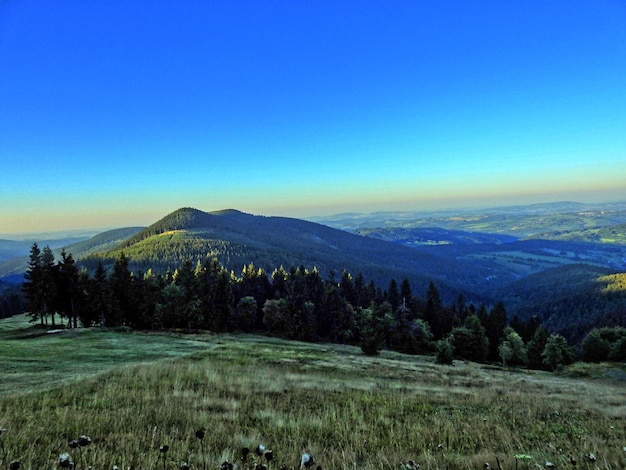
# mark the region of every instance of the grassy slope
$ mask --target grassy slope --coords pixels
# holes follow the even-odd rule
[[[110,330],[87,329],[71,330],[52,330],[29,324],[26,316],[16,316],[0,321],[0,356],[2,360],[0,367],[0,394],[34,391],[76,381],[94,374],[110,370],[122,364],[134,364],[158,361],[170,357],[178,357],[206,349],[207,345],[206,341],[198,341],[185,337],[164,336],[156,334],[144,334],[122,333]]]
[[[514,454],[525,453],[534,457],[524,469],[551,460],[561,469],[573,454],[586,469],[585,454],[592,451],[599,457],[595,468],[616,469],[626,466],[624,418],[626,391],[622,384],[557,377],[547,373],[503,371],[459,362],[452,367],[435,365],[431,358],[404,356],[387,352],[376,358],[364,357],[357,348],[297,343],[253,336],[187,337],[91,331],[45,336],[29,336],[18,326],[1,328],[3,356],[9,351],[8,341],[21,349],[26,375],[50,370],[65,377],[56,386],[44,381],[25,395],[22,388],[33,389],[33,381],[19,379],[19,372],[0,396],[0,424],[3,428],[0,467],[17,458],[25,468],[55,468],[58,454],[70,451],[78,468],[129,468],[178,468],[182,460],[190,463],[192,468],[217,468],[224,459],[237,460],[241,446],[253,448],[262,441],[277,456],[270,469],[284,464],[296,468],[302,451],[311,452],[323,468],[399,468],[411,458],[425,468],[477,469],[489,461],[494,469],[497,454],[504,469],[516,468]],[[94,444],[81,451],[68,449],[68,440],[83,434],[91,435]],[[56,354],[36,362],[26,360],[45,348]],[[195,429],[208,428],[203,448],[194,436]],[[171,447],[164,462],[157,448],[165,443]],[[21,365],[18,353],[8,362],[15,369]],[[2,377],[6,377],[7,360],[0,365]],[[162,361],[139,364],[135,362],[154,361],[161,354]],[[108,347],[92,350],[88,347],[100,344]]]

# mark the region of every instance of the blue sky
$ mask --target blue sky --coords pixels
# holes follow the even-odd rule
[[[206,211],[233,208],[257,214],[305,217],[349,211],[404,210],[514,204],[555,200],[598,201],[626,200],[626,2],[619,0],[514,1],[293,0],[277,1],[54,1],[7,0],[0,3],[0,233],[147,225],[179,207],[192,206]]]

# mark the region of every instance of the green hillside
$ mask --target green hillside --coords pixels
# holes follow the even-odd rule
[[[468,302],[493,304],[503,300],[510,315],[517,315],[524,318],[539,314],[553,331],[562,332],[570,341],[578,342],[591,327],[600,325],[615,326],[625,324],[622,289],[605,293],[598,278],[624,271],[626,248],[623,244],[539,239],[519,240],[504,234],[478,233],[429,227],[408,229],[401,228],[363,229],[359,235],[317,223],[292,218],[255,216],[234,210],[226,210],[208,213],[192,208],[183,208],[171,213],[147,228],[134,227],[105,232],[88,240],[65,247],[82,266],[93,272],[100,261],[109,271],[122,252],[130,259],[130,269],[137,274],[151,271],[163,274],[180,268],[185,259],[194,264],[215,258],[228,270],[238,274],[251,263],[269,273],[280,267],[316,267],[324,279],[333,273],[338,279],[344,269],[354,275],[361,273],[367,282],[371,281],[384,290],[392,278],[399,282],[408,279],[415,294],[424,295],[433,280],[444,301],[450,303],[462,293]],[[2,263],[0,275],[13,274],[17,280],[25,270],[27,256]],[[603,240],[612,235],[615,241],[624,226],[618,224],[610,227],[596,227],[594,233]],[[618,217],[621,212],[610,214],[600,211],[585,215],[587,223],[596,218]],[[544,226],[549,212],[542,207],[535,217],[541,216]]]
[[[624,469],[623,405],[626,400],[623,366],[593,365],[597,380],[526,370],[506,370],[458,360],[451,366],[436,365],[432,356],[408,356],[383,350],[379,357],[364,356],[357,348],[343,345],[320,345],[249,335],[191,335],[134,333],[97,328],[52,333],[11,320],[11,324],[0,322],[0,349],[7,360],[0,362],[0,373],[5,380],[0,385],[0,467],[5,468],[17,460],[24,469],[60,469],[59,456],[68,453],[76,469],[179,468],[205,469],[231,468],[223,462],[237,463],[240,470],[251,470],[271,459],[254,453],[260,443],[273,453],[269,468],[299,468],[302,454],[308,452],[323,469],[448,469],[471,470],[490,467],[508,469],[547,468],[546,461],[560,468],[572,468],[571,459],[579,462],[578,468]],[[69,443],[85,434],[92,442],[80,448]],[[244,446],[252,451],[244,462],[241,458]],[[598,466],[588,458],[589,452],[597,456]]]
[[[354,274],[362,272],[366,278],[386,286],[391,279],[409,279],[417,292],[425,292],[431,280],[437,280],[443,296],[453,298],[462,291],[471,296],[474,288],[478,291],[482,276],[487,276],[490,272],[468,262],[445,258],[392,243],[361,236],[303,220],[281,217],[266,217],[247,214],[234,210],[207,213],[183,207],[129,238],[114,249],[85,257],[79,261],[92,270],[99,261],[110,267],[122,252],[129,258],[132,270],[145,272],[149,269],[161,273],[178,268],[185,258],[195,263],[210,258],[215,258],[228,269],[238,272],[249,262],[270,272],[281,265],[287,268],[294,266],[317,267],[325,277],[332,272],[339,274],[345,269]]]
[[[552,231],[536,235],[535,238],[540,238],[553,240],[572,241],[583,241],[593,243],[601,243],[626,245],[626,222],[620,224],[590,228],[582,230],[570,230]]]
[[[526,277],[512,284],[505,289],[496,292],[508,307],[510,313],[525,318],[536,315],[542,318],[545,325],[552,331],[561,333],[574,343],[578,343],[591,328],[606,326],[626,326],[626,273],[614,273],[605,268],[583,264],[570,264],[546,270]]]
[[[115,229],[98,234],[87,240],[70,245],[65,246],[65,249],[76,257],[83,257],[92,253],[104,251],[108,251],[115,248],[130,237],[144,230],[144,227],[129,227],[127,228]]]

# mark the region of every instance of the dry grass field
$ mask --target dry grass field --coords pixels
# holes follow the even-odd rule
[[[492,469],[550,468],[573,468],[626,469],[626,392],[624,367],[611,369],[611,379],[599,368],[575,366],[569,375],[506,369],[456,361],[453,366],[436,365],[431,357],[403,355],[384,351],[379,357],[366,357],[355,347],[298,343],[251,335],[206,335],[146,334],[106,330],[67,331],[51,334],[25,324],[22,319],[0,322],[0,428],[0,469],[18,460],[22,469],[52,469],[65,465],[58,457],[67,453],[74,468],[118,469],[219,469],[226,460],[248,469],[262,463],[272,469],[300,467],[301,455],[308,452],[323,469],[404,469],[410,461],[422,469],[482,469],[488,462]],[[260,443],[273,452],[271,460],[256,455],[254,450]],[[92,438],[88,446],[70,442],[83,435]],[[240,456],[243,447],[253,450],[244,462]],[[200,428],[207,431],[201,441],[195,434]],[[574,372],[587,377],[572,378]]]

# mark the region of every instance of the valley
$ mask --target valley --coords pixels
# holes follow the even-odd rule
[[[175,271],[186,258],[194,265],[215,257],[226,269],[236,273],[251,263],[269,274],[280,266],[316,268],[323,278],[346,271],[354,275],[358,274],[384,288],[392,280],[409,280],[414,292],[424,296],[431,281],[436,284],[444,301],[451,302],[462,294],[468,302],[493,304],[502,300],[510,315],[526,319],[539,314],[548,325],[559,325],[558,331],[564,331],[572,308],[571,301],[559,306],[557,299],[585,299],[583,311],[577,313],[577,324],[584,318],[588,328],[608,314],[612,320],[608,324],[625,325],[624,292],[606,296],[598,286],[597,277],[626,272],[626,246],[623,242],[626,225],[626,204],[581,204],[568,202],[468,211],[420,213],[398,212],[341,215],[308,221],[282,217],[265,217],[229,210],[208,213],[189,208],[175,211],[149,227],[132,227],[104,232],[89,239],[63,245],[92,274],[100,261],[108,271],[122,252],[128,257],[131,270],[137,273]],[[23,255],[0,262],[0,280],[4,289],[19,280],[26,268],[27,256]],[[9,242],[4,247],[16,247]]]
[[[99,263],[111,274],[120,269],[120,259],[126,259],[146,306],[140,309],[147,323],[137,330],[125,325],[69,329],[69,318],[58,317],[56,327],[31,323],[25,314],[0,320],[0,373],[6,379],[0,386],[1,466],[17,461],[25,468],[57,468],[60,456],[67,455],[78,467],[215,468],[234,461],[247,470],[265,460],[260,455],[242,459],[241,448],[270,447],[275,463],[296,468],[305,452],[324,468],[482,468],[569,467],[574,460],[583,468],[620,469],[626,465],[624,421],[624,362],[573,363],[565,358],[553,372],[527,369],[524,364],[503,366],[490,348],[488,361],[474,362],[457,346],[449,364],[440,363],[439,346],[464,330],[456,327],[446,339],[439,330],[469,312],[469,302],[487,306],[479,320],[488,326],[499,320],[499,336],[507,319],[520,328],[537,328],[536,319],[577,346],[591,328],[626,326],[626,300],[622,212],[589,216],[575,223],[575,216],[555,213],[550,228],[544,220],[537,239],[528,228],[536,214],[481,221],[484,231],[474,231],[477,216],[447,216],[436,220],[441,226],[416,226],[407,214],[370,227],[381,215],[338,229],[321,223],[285,218],[256,216],[232,210],[208,213],[185,207],[148,226],[108,231],[64,247],[92,277]],[[239,298],[253,292],[268,300],[261,309],[248,300],[250,316],[269,321],[265,334],[231,332],[228,326],[192,327],[203,318],[198,307],[207,297],[186,297],[194,275],[213,283],[227,282]],[[362,283],[364,278],[384,287],[406,278],[414,292],[412,318],[429,314],[433,281],[441,295],[438,317],[430,318],[436,342],[418,321],[411,328],[397,311],[338,300],[353,285],[348,270]],[[369,314],[396,315],[385,347],[373,354],[349,341],[352,334],[366,338]],[[318,328],[334,328],[336,341],[315,344],[306,334],[307,317],[318,304],[317,316],[333,305],[338,316],[319,320]],[[24,256],[1,263],[5,280],[24,271]],[[235,310],[211,297],[213,316],[222,308],[244,325],[244,301]],[[299,297],[295,288],[304,286],[320,295],[316,304]],[[69,447],[68,441],[84,434],[92,440],[87,449]],[[277,328],[279,304],[293,309],[280,332]],[[415,344],[403,354],[388,346],[400,346],[410,330]],[[266,285],[260,278],[271,268],[281,274]],[[535,336],[524,338],[529,363]],[[358,313],[348,330],[336,323]],[[200,442],[197,436],[200,429],[216,430]],[[225,265],[212,264],[196,265],[210,257]],[[15,284],[5,283],[5,292],[15,292]],[[510,341],[511,335],[491,340]]]

